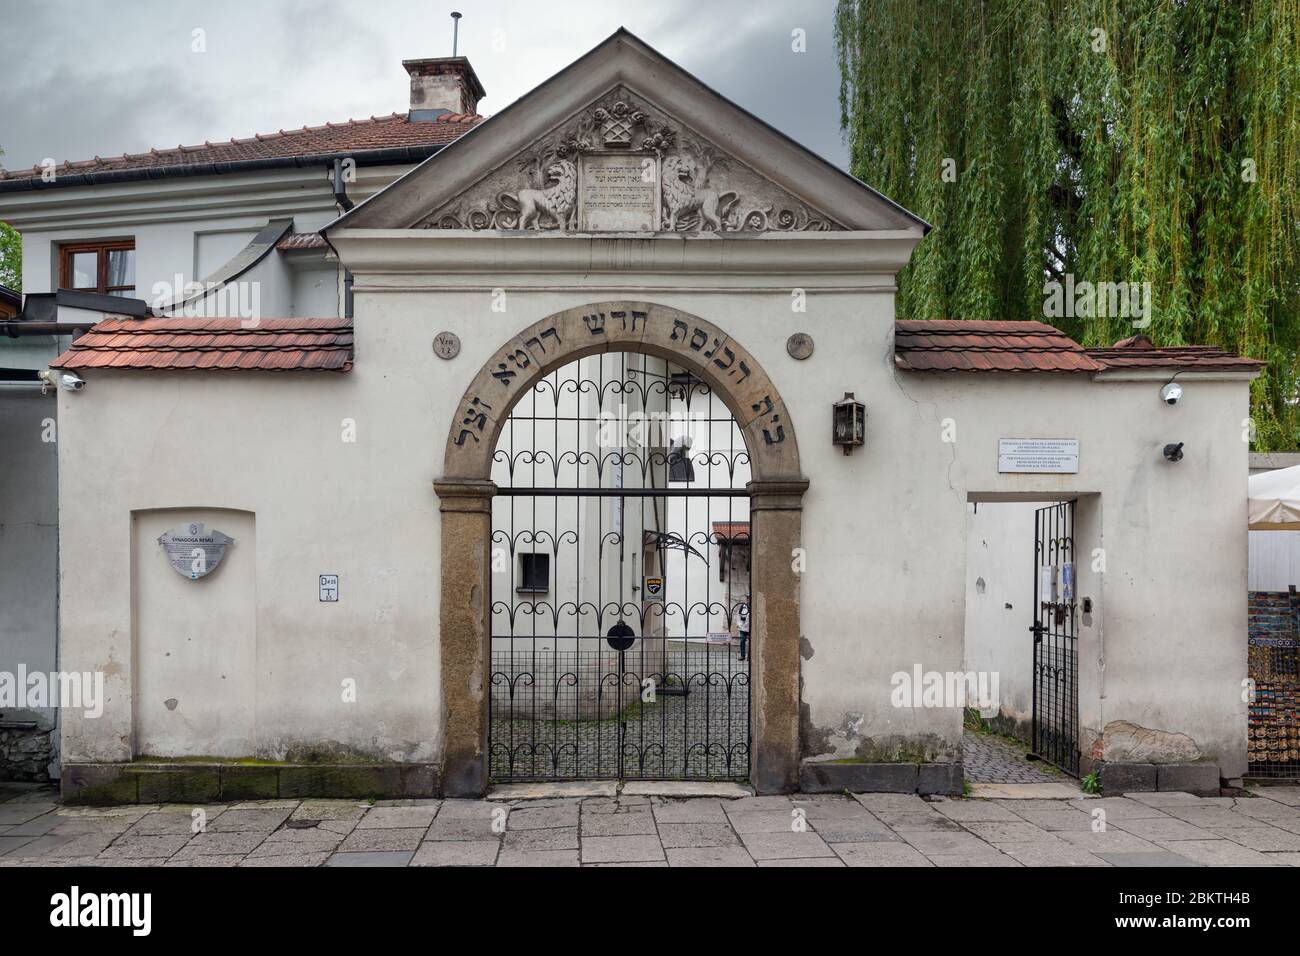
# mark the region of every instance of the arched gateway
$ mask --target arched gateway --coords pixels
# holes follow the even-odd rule
[[[794,428],[781,397],[756,359],[727,333],[700,317],[655,303],[610,300],[550,315],[516,335],[485,363],[463,396],[448,436],[443,477],[435,482],[442,516],[441,655],[444,790],[450,795],[481,794],[490,779],[558,779],[595,776],[748,778],[763,792],[794,788],[798,769],[799,599],[790,557],[799,544],[801,495],[805,491]],[[741,462],[752,476],[743,487],[696,487],[671,472],[671,441],[650,454],[560,448],[560,419],[573,422],[575,443],[580,427],[597,427],[611,392],[642,402],[661,393],[664,410],[698,392],[717,399],[731,413],[724,426],[741,441],[723,454],[729,476]],[[748,580],[740,583],[731,570],[699,600],[678,601],[666,611],[631,588],[672,571],[676,541],[690,545],[691,528],[669,526],[671,499],[741,500],[753,546]],[[615,500],[615,519],[596,517],[597,547],[580,559],[575,538],[556,526],[563,511],[554,499],[584,495]],[[733,522],[699,510],[688,522],[703,528],[693,550],[715,575],[734,552]],[[536,503],[522,524],[512,504],[509,527],[497,527],[497,594],[493,597],[493,500],[498,494],[547,498],[548,526],[538,528]],[[738,648],[709,645],[706,632],[715,628],[735,632],[740,611],[750,613],[753,664],[738,662]],[[560,540],[573,541],[572,561],[595,563],[550,580],[546,557],[558,557]],[[612,594],[581,594],[581,577],[607,575],[610,558],[623,563],[611,580]],[[600,354],[596,369],[617,369],[617,382],[584,381],[579,360]],[[562,484],[561,466],[596,477],[587,490]],[[595,405],[561,409],[561,390],[595,397]],[[503,428],[514,433],[525,454],[497,451]],[[651,501],[637,518],[626,517],[621,501]],[[527,422],[507,423],[521,400],[527,407]],[[607,468],[637,475],[612,487]],[[664,390],[644,387],[649,375],[663,375]],[[526,483],[516,479],[520,460],[532,466]],[[520,552],[544,554],[521,567]],[[619,353],[652,357],[630,365]],[[539,417],[537,402],[548,391],[552,397]],[[689,706],[673,697],[698,691]],[[536,446],[540,420],[548,448]],[[646,696],[658,707],[647,718]],[[537,464],[551,477],[537,480]]]

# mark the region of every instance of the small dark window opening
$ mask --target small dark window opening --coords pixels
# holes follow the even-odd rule
[[[520,584],[516,591],[530,593],[543,593],[549,591],[549,554],[525,553],[520,555]]]

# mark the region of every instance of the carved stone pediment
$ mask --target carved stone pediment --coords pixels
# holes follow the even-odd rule
[[[621,85],[568,119],[416,224],[417,228],[583,232],[743,232],[844,230],[845,226],[808,205]]]

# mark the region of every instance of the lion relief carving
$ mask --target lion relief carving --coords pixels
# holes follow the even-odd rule
[[[662,167],[663,224],[670,231],[674,231],[698,214],[699,229],[722,231],[724,218],[739,197],[735,191],[720,192],[707,183],[707,173],[701,176],[699,163],[689,156],[675,155],[663,158]]]
[[[519,209],[518,229],[531,229],[555,228],[563,231],[573,229],[577,203],[577,173],[575,165],[567,160],[559,160],[546,167],[544,175],[545,186],[541,189],[530,188],[520,189],[517,194]],[[553,227],[542,224],[544,215],[555,221]]]

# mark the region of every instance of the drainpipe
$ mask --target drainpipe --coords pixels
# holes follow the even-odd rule
[[[350,211],[354,207],[354,203],[349,199],[346,193],[346,185],[343,175],[343,158],[335,158],[333,164],[333,192],[335,200],[344,212]]]
[[[335,158],[333,166],[333,189],[334,197],[342,212],[346,213],[354,208],[354,204],[346,194],[346,184],[343,174],[343,162],[342,158]],[[353,318],[353,276],[351,271],[344,269],[344,318]]]

